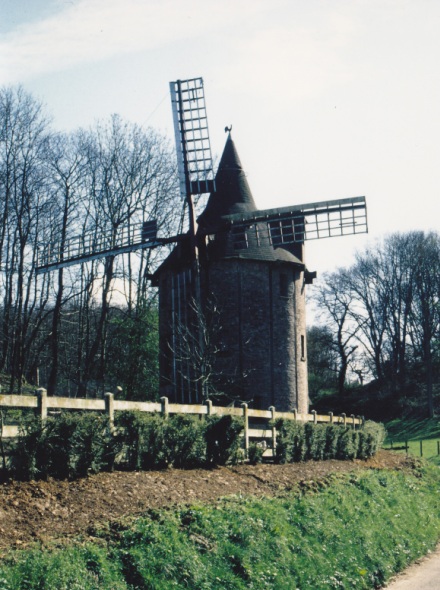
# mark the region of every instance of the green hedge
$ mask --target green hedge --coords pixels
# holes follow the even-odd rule
[[[114,427],[110,430],[106,417],[101,414],[65,413],[42,422],[34,417],[23,421],[19,430],[19,436],[14,446],[9,475],[17,479],[38,479],[52,477],[62,479],[73,479],[102,471],[113,469],[116,464],[121,469],[134,470],[160,469],[170,466],[178,468],[189,468],[236,463],[243,458],[240,436],[244,428],[243,419],[230,416],[210,416],[203,418],[184,415],[172,415],[166,418],[159,414],[151,414],[140,412],[121,412],[117,417]],[[368,422],[360,429],[336,425],[323,425],[280,420],[276,422],[277,433],[276,462],[287,463],[311,460],[367,458],[374,455],[383,442],[385,431],[381,424]],[[250,463],[256,463],[262,460],[263,449],[254,443],[249,450]]]
[[[220,465],[237,462],[240,457],[240,435],[244,427],[242,419],[229,416],[200,418],[182,415],[173,415],[165,419],[162,415],[137,412],[122,412],[117,417],[114,427],[110,430],[105,416],[97,414],[67,413],[43,422],[35,418],[28,419],[20,425],[18,438],[14,446],[9,475],[17,479],[40,479],[50,477],[61,479],[73,479],[113,468],[116,464],[121,468],[129,470],[161,469],[170,466],[178,468],[190,468],[208,465]]]
[[[12,475],[18,479],[38,479],[52,477],[63,479],[72,479],[85,476],[90,473],[95,473],[112,467],[115,457],[114,441],[108,429],[108,423],[105,416],[97,414],[81,414],[70,413],[48,418],[43,424],[40,419],[33,418],[23,421],[19,428],[19,436],[13,448],[11,467]]]
[[[364,459],[373,456],[382,445],[385,435],[385,428],[380,424],[369,421],[365,423],[361,429],[355,430],[350,426],[327,424],[329,425],[295,422],[281,419],[276,422],[277,433],[276,456],[276,461],[280,463],[288,463],[309,460],[322,460],[335,459],[348,460],[357,458]]]

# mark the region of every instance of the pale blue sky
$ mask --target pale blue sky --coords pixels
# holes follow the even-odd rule
[[[90,124],[115,112],[132,121],[156,127],[173,138],[168,81],[204,76],[212,147],[220,155],[225,139],[224,126],[233,123],[233,136],[257,204],[263,208],[362,195],[367,197],[370,235],[308,242],[307,259],[309,268],[320,272],[350,263],[353,250],[386,233],[414,229],[439,229],[440,194],[440,2],[435,0],[0,0],[0,85],[20,84],[46,103],[55,128],[67,130]]]

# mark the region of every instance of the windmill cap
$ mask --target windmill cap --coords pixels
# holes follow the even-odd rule
[[[207,204],[205,209],[198,219],[198,224],[206,228],[215,228],[218,224],[222,222],[223,218],[231,215],[241,213],[249,213],[257,210],[245,173],[243,169],[234,143],[229,133],[219,165],[215,180],[216,184],[216,190],[210,194]]]

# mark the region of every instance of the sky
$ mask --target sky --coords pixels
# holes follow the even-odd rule
[[[204,81],[212,151],[219,158],[226,139],[224,127],[233,124],[232,134],[257,205],[262,209],[365,195],[367,200],[369,234],[306,242],[307,267],[319,274],[352,264],[354,253],[390,233],[417,230],[439,230],[440,211],[440,2],[434,0],[0,0],[0,87],[20,85],[45,104],[55,129],[65,132],[88,126],[115,113],[130,121],[154,128],[174,140],[168,82],[202,76]]]

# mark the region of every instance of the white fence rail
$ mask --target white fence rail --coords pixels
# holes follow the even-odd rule
[[[171,414],[189,414],[203,416],[217,415],[219,416],[230,415],[244,418],[244,448],[247,452],[251,440],[262,442],[268,446],[264,456],[270,457],[274,455],[276,446],[276,430],[272,423],[278,419],[306,422],[349,425],[355,428],[363,425],[363,418],[352,415],[348,417],[344,414],[335,417],[332,413],[321,415],[313,411],[309,414],[301,414],[296,411],[288,412],[278,412],[275,407],[271,407],[267,410],[251,409],[244,403],[239,407],[230,407],[214,406],[209,399],[203,404],[179,404],[169,403],[168,398],[163,397],[160,402],[148,402],[116,400],[113,393],[105,393],[104,399],[89,399],[58,397],[48,396],[45,389],[41,388],[36,391],[34,396],[20,395],[0,395],[0,408],[31,409],[44,421],[51,412],[62,410],[98,411],[106,413],[110,424],[114,423],[115,412],[122,411],[137,411],[153,413],[159,413],[166,417]],[[18,425],[5,425],[1,424],[0,436],[4,439],[18,437]],[[256,427],[256,422],[261,423]]]

